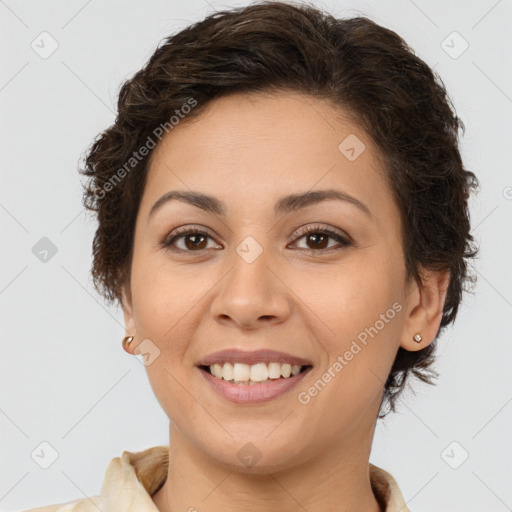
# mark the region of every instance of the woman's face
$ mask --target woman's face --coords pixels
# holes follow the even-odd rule
[[[412,311],[419,299],[417,289],[405,281],[399,212],[376,161],[376,153],[364,131],[342,119],[341,112],[321,100],[306,95],[281,93],[273,96],[235,94],[211,102],[206,111],[190,123],[185,118],[155,148],[136,223],[130,293],[125,309],[126,329],[145,356],[151,386],[171,422],[171,438],[220,463],[239,467],[286,468],[321,455],[333,457],[370,446],[384,384],[400,344],[415,351],[409,341],[416,331]],[[312,367],[289,380],[282,377],[257,384],[232,384],[210,375],[198,366],[213,354],[224,349],[248,353],[266,349],[285,353],[258,355],[253,361],[239,354],[216,358],[221,369],[226,361],[245,363],[275,363],[252,371],[255,380],[259,371],[286,372],[286,360],[301,359]],[[200,207],[183,200],[169,199],[150,213],[157,200],[172,191],[201,194],[212,197]],[[335,198],[300,200],[300,196],[327,190],[349,195],[353,200]],[[182,235],[166,247],[178,228],[196,228],[205,233]],[[243,363],[234,371],[240,380],[248,378]],[[207,210],[213,204],[222,206],[223,212]]]

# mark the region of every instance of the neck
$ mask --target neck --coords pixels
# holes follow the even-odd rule
[[[274,470],[270,467],[257,473],[243,472],[223,465],[205,455],[191,444],[171,423],[169,448],[170,452],[167,480],[157,493],[151,498],[160,512],[190,511],[231,512],[242,510],[262,512],[306,510],[310,512],[382,512],[381,508],[372,490],[369,474],[369,457],[375,424],[361,434],[361,429],[355,430],[341,441],[338,446],[330,446],[328,450],[317,454],[303,463],[286,469]]]

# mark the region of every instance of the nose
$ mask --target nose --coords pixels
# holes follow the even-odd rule
[[[279,271],[264,251],[254,261],[248,262],[237,253],[233,256],[231,269],[224,277],[219,284],[218,292],[211,305],[211,313],[217,322],[227,324],[231,323],[243,329],[255,329],[283,322],[290,316],[292,305],[291,292],[279,275]]]

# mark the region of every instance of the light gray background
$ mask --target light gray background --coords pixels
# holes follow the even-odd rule
[[[164,37],[216,10],[249,2],[147,0],[142,2],[84,0],[39,2],[0,0],[0,68],[1,148],[0,224],[2,232],[0,279],[1,350],[0,361],[0,508],[14,511],[98,494],[108,462],[126,450],[133,451],[168,442],[168,421],[152,394],[142,362],[122,351],[123,323],[121,311],[105,307],[95,292],[89,276],[94,220],[83,212],[77,163],[94,136],[113,122],[116,98],[121,82],[140,68]],[[441,374],[437,387],[416,384],[417,396],[410,394],[399,404],[399,412],[378,425],[370,461],[390,471],[399,484],[409,507],[415,512],[450,511],[503,511],[512,509],[511,463],[512,387],[510,383],[512,276],[510,268],[512,204],[511,141],[510,117],[512,113],[512,2],[506,0],[452,1],[407,0],[356,2],[327,0],[316,4],[339,16],[365,15],[398,32],[429,65],[439,72],[467,129],[460,148],[466,167],[478,174],[483,188],[470,205],[475,236],[482,248],[476,267],[479,282],[472,294],[467,294],[455,325],[442,336],[437,369]],[[30,455],[44,441],[51,443],[60,456],[47,470],[40,468]],[[32,41],[42,46],[40,32],[48,31],[60,46],[45,60],[31,48]],[[42,237],[50,238],[58,252],[44,264],[31,250]],[[453,53],[461,49],[462,40],[449,35],[456,30],[470,45],[457,59],[446,53],[447,44]],[[450,467],[461,462],[465,450],[470,456],[457,470]]]

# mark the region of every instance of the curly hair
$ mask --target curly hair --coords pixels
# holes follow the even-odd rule
[[[135,222],[144,188],[155,136],[173,128],[172,118],[186,111],[185,121],[200,114],[210,100],[235,92],[264,92],[286,90],[313,95],[342,108],[367,134],[375,145],[393,196],[400,210],[403,248],[407,277],[422,283],[421,269],[449,270],[450,278],[439,329],[433,342],[418,352],[399,348],[383,391],[379,419],[395,409],[395,404],[410,374],[431,385],[438,374],[432,368],[437,341],[442,329],[454,321],[467,283],[477,281],[468,271],[467,259],[476,257],[478,250],[471,235],[468,202],[471,190],[480,186],[474,173],[464,168],[458,148],[458,131],[466,129],[455,111],[441,78],[394,32],[363,16],[339,19],[308,4],[294,5],[280,1],[261,1],[245,7],[217,12],[167,38],[157,48],[144,66],[120,87],[115,123],[97,136],[86,152],[84,168],[79,171],[89,178],[84,186],[84,206],[97,214],[98,225],[93,242],[93,262],[91,271],[95,287],[108,303],[123,303],[122,290],[130,278]]]

